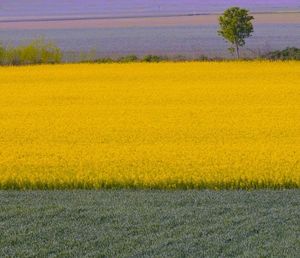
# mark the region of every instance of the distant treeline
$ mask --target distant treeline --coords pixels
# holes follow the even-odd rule
[[[21,65],[44,64],[68,63],[64,58],[62,50],[54,43],[43,39],[38,39],[24,45],[15,46],[5,46],[0,43],[0,65]],[[141,62],[161,62],[170,61],[174,62],[187,61],[224,61],[229,59],[225,58],[214,57],[212,58],[202,55],[192,58],[181,55],[173,56],[151,55],[140,56],[134,55],[130,55],[114,58],[109,57],[99,58],[96,57],[96,53],[87,57],[81,56],[83,57],[75,62],[94,63],[118,63]],[[287,48],[283,50],[272,51],[254,58],[246,58],[241,60],[255,60],[259,59],[266,60],[300,60],[300,48]]]

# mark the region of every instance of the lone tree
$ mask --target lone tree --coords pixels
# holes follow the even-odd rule
[[[231,7],[224,12],[219,18],[220,29],[217,33],[221,36],[232,45],[228,50],[232,53],[235,51],[238,59],[240,56],[239,48],[245,45],[245,39],[251,36],[251,34],[253,31],[253,26],[252,21],[254,17],[248,14],[248,10],[237,7]]]

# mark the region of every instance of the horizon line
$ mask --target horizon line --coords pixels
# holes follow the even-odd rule
[[[57,21],[74,21],[79,20],[77,21],[84,20],[107,20],[128,19],[151,18],[159,18],[178,17],[201,16],[221,15],[223,13],[219,12],[213,12],[209,13],[196,13],[176,14],[154,15],[142,15],[114,16],[69,16],[53,17],[35,18],[7,19],[1,20],[0,18],[0,23],[7,23],[30,22],[45,22],[50,21],[48,22]],[[250,14],[254,14],[252,15],[259,14],[300,14],[300,10],[298,11],[277,11],[265,12],[267,11],[259,12],[250,12]]]

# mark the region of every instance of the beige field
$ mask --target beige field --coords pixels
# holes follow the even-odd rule
[[[0,68],[0,189],[11,189],[112,188],[160,188],[164,189],[181,188],[240,189],[267,188],[300,188],[300,62],[208,62],[203,63],[116,64],[94,64],[12,67]]]

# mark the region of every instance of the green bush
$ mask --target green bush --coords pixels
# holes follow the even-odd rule
[[[48,42],[42,39],[37,39],[26,45],[22,45],[15,47],[10,46],[6,47],[0,46],[0,65],[20,65],[41,64],[51,64],[60,63],[62,58],[62,54],[60,49],[52,42]]]
[[[1,43],[0,44],[0,65],[3,65],[4,63],[5,53],[5,49]]]
[[[154,55],[147,55],[143,57],[142,61],[147,62],[157,62],[166,61],[169,59],[166,57]]]
[[[21,63],[21,52],[20,48],[8,47],[5,49],[4,58],[2,62],[5,65],[20,65]]]
[[[264,55],[263,54],[263,58],[274,60],[300,60],[300,49],[294,47],[290,47],[283,50],[279,50],[270,52]]]
[[[137,62],[139,60],[137,56],[135,55],[128,55],[126,56],[120,57],[118,60],[118,62],[125,62],[123,63],[132,62]]]
[[[101,58],[90,61],[88,62],[97,63],[112,63],[116,61],[111,58],[105,57],[103,58]]]
[[[194,60],[199,61],[209,61],[209,58],[208,57],[204,55],[201,55]]]

